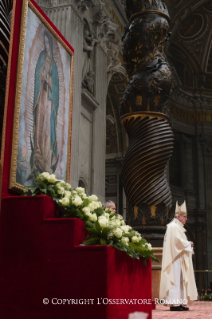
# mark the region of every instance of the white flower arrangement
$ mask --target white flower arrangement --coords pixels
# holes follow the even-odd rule
[[[141,240],[140,239],[138,236],[134,236],[131,238],[132,242],[133,243],[137,243]]]
[[[125,252],[130,256],[138,259],[141,257],[144,262],[148,258],[158,261],[154,256],[152,251],[152,247],[138,232],[133,230],[131,226],[125,224],[124,220],[120,215],[116,214],[108,208],[104,210],[96,195],[86,196],[84,188],[80,187],[73,189],[70,184],[60,180],[57,180],[54,174],[50,174],[44,171],[35,178],[36,186],[25,187],[24,195],[31,195],[33,196],[42,194],[50,196],[58,205],[62,213],[62,217],[75,217],[85,221],[85,227],[88,231],[90,235],[85,240],[83,244],[88,245],[109,245]]]
[[[123,233],[121,229],[122,228],[116,228],[113,232],[114,236],[118,238],[121,238]]]
[[[77,187],[76,190],[79,194],[81,194],[85,193],[85,189],[81,187]]]
[[[103,216],[99,216],[98,218],[98,222],[101,228],[105,228],[108,227],[109,222],[107,218],[108,217]]]
[[[73,205],[77,206],[81,206],[83,203],[83,201],[80,196],[77,195],[75,196],[74,197],[72,200]]]

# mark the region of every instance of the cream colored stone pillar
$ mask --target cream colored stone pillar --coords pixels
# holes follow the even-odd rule
[[[159,298],[160,280],[161,275],[162,259],[163,248],[161,247],[154,247],[153,249],[154,255],[159,261],[159,263],[153,261],[152,264],[152,300],[155,300],[155,298]]]

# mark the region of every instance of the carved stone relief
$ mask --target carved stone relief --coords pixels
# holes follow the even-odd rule
[[[113,37],[109,37],[107,43],[107,67],[108,81],[108,85],[114,73],[118,72],[121,66],[121,61],[120,63],[119,55],[120,41],[114,42],[114,41]]]
[[[194,109],[194,105],[196,109],[197,110],[211,110],[212,100],[212,98],[199,96],[197,95],[194,96],[182,91],[177,85],[172,91],[170,98],[173,101],[177,101],[178,104],[181,104],[187,107],[187,108]]]
[[[83,48],[82,77],[82,82],[85,87],[92,93],[93,91],[94,77],[95,73],[93,71],[91,67],[93,52],[95,46],[98,41],[94,36],[90,30],[89,25],[85,19],[84,30]]]
[[[88,0],[79,0],[77,4],[77,8],[83,12],[84,11],[89,9],[91,5],[90,1]]]
[[[176,1],[175,9],[173,5],[173,0],[165,0],[170,12],[171,18],[171,30],[173,34],[171,38],[171,44],[169,48],[168,56],[171,58],[172,56],[175,61],[175,67],[182,85],[177,85],[184,90],[196,95],[196,94],[206,98],[212,95],[211,91],[212,85],[212,61],[210,52],[211,48],[211,39],[210,39],[212,24],[212,18],[211,1],[209,0],[202,1],[198,0],[184,1]]]

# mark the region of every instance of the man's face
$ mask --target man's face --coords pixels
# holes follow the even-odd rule
[[[180,214],[182,215],[178,215],[177,218],[184,226],[187,220],[187,215],[185,214]]]
[[[116,213],[116,205],[114,204],[112,204],[111,207],[110,207],[113,212]]]
[[[116,213],[116,205],[114,203],[109,207],[108,206],[105,208],[108,208],[113,212]]]

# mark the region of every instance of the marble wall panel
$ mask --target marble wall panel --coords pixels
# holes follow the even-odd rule
[[[79,171],[79,178],[81,178],[86,181],[87,188],[86,190],[89,195],[91,192],[91,169],[92,149],[92,122],[90,118],[86,116],[82,113],[80,118],[80,122],[79,137],[80,138],[79,151],[78,163]]]

